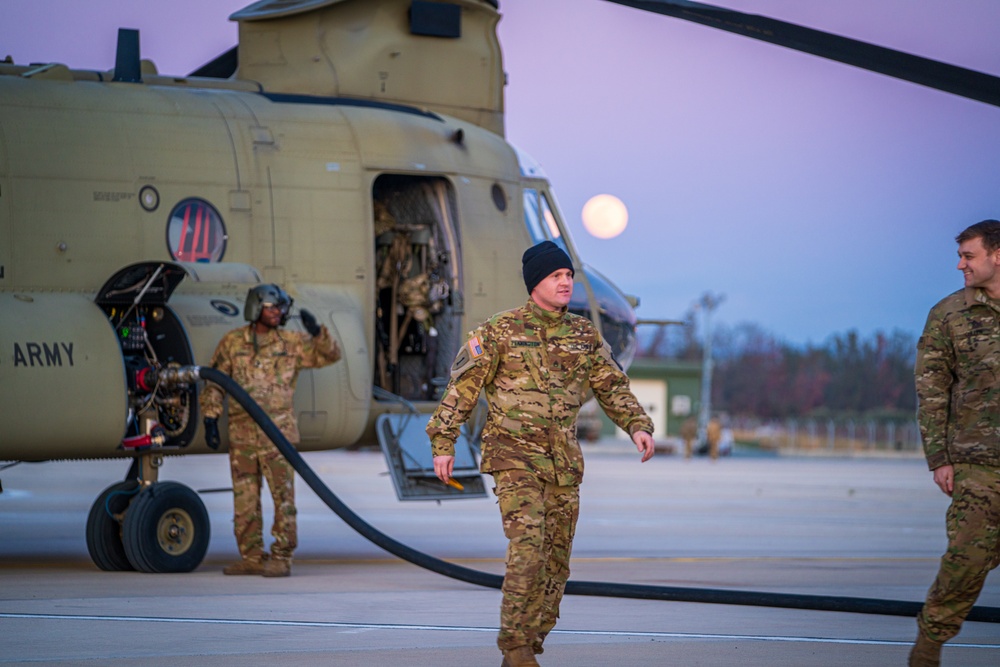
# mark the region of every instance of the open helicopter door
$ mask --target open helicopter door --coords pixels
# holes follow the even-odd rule
[[[432,415],[413,412],[400,414],[381,414],[376,421],[376,430],[379,442],[387,461],[398,500],[430,500],[453,499],[459,497],[486,497],[486,491],[469,436],[470,432],[468,425],[463,425],[460,437],[455,445],[455,459],[453,479],[458,484],[454,486],[443,484],[434,473],[432,452],[425,429]]]
[[[449,181],[441,176],[382,174],[373,182],[374,244],[377,275],[375,339],[375,385],[407,400],[418,401],[438,401],[447,382],[451,364],[463,341],[461,325],[464,312],[462,277],[462,252],[459,234],[456,194]]]

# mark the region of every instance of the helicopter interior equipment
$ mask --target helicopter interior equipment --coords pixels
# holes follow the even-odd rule
[[[581,260],[547,178],[535,162],[504,139],[504,67],[495,28],[500,17],[498,0],[261,0],[232,15],[239,28],[239,45],[188,76],[161,75],[151,61],[141,59],[138,32],[121,29],[113,71],[78,70],[58,63],[0,65],[0,461],[30,461],[121,458],[131,463],[125,480],[106,489],[95,501],[88,524],[88,545],[99,568],[183,572],[197,565],[209,531],[198,496],[184,485],[157,479],[165,455],[211,453],[201,434],[196,383],[164,382],[180,367],[207,363],[221,335],[238,326],[247,289],[260,282],[279,283],[331,330],[344,352],[341,363],[301,374],[295,400],[303,452],[375,442],[379,417],[392,413],[398,421],[387,432],[400,434],[411,403],[421,413],[434,407],[464,334],[489,316],[525,301],[518,260],[526,246],[552,239],[568,252],[578,270],[570,310],[592,319],[625,367],[636,351],[637,302]],[[695,21],[828,57],[841,48],[845,62],[996,104],[999,79],[784,23],[682,0],[619,3]],[[427,478],[419,466],[403,466],[405,475]],[[295,312],[288,326],[302,327]]]

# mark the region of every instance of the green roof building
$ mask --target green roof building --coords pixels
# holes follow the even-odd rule
[[[701,363],[697,361],[682,361],[671,359],[647,358],[637,358],[629,368],[628,373],[632,390],[653,421],[657,440],[679,436],[681,423],[689,416],[697,417],[700,404],[701,378]],[[581,410],[580,420],[581,438],[613,437],[617,435],[623,438],[627,437],[604,414],[593,399]],[[601,423],[597,431],[597,420]]]

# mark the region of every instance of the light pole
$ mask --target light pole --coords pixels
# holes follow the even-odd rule
[[[701,393],[697,436],[699,448],[706,443],[707,435],[707,429],[711,411],[711,381],[713,364],[712,357],[712,337],[711,319],[712,311],[720,305],[724,299],[724,295],[716,295],[706,292],[695,306],[703,311],[704,333]]]

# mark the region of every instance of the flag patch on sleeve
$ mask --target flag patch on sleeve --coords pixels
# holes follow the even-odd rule
[[[469,339],[468,346],[471,355],[473,359],[480,357],[484,354],[482,346],[478,336],[474,336]]]

